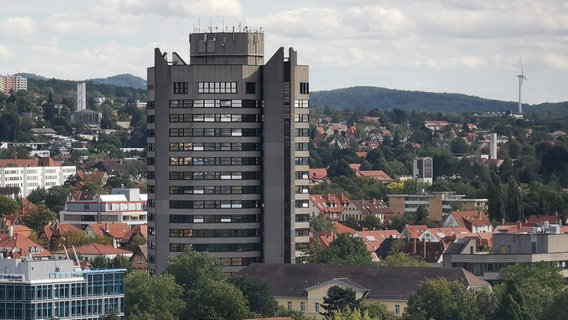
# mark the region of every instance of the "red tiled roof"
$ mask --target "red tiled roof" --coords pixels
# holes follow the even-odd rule
[[[146,238],[147,238],[148,232],[147,234],[148,227],[147,229],[147,224],[142,224],[144,225],[137,225],[131,229],[122,237],[123,240],[127,240],[130,241],[134,235],[139,234],[140,234]]]
[[[66,224],[58,223],[54,225],[52,225],[44,226],[42,232],[45,236],[48,241],[51,241],[52,236],[60,236],[65,234],[69,232],[83,232],[82,230],[70,224]]]
[[[369,252],[374,252],[378,249],[382,242],[391,237],[398,238],[402,235],[396,230],[374,230],[370,231],[359,231],[352,236],[356,237],[360,237],[365,243]]]
[[[342,233],[348,233],[352,235],[353,234],[359,231],[344,225],[338,222],[334,222],[334,224],[333,224],[335,232],[339,234]]]
[[[133,253],[131,251],[119,248],[115,248],[111,245],[106,245],[94,243],[90,243],[85,245],[77,247],[75,249],[78,255],[114,255],[112,254],[119,255],[125,254],[129,255]],[[56,254],[61,254],[66,252],[63,250],[59,250],[53,253]]]
[[[327,170],[326,168],[312,168],[310,169],[309,170],[309,175],[310,179],[319,180],[327,179],[328,175]]]
[[[455,219],[460,226],[465,227],[471,230],[470,226],[486,226],[491,225],[491,222],[485,213],[481,211],[458,211],[450,213]]]
[[[345,206],[349,204],[350,200],[343,194],[336,194],[326,193],[328,194],[314,195],[309,196],[310,199],[321,213],[338,213],[342,212],[345,208]]]
[[[38,166],[38,160],[36,159],[0,159],[0,167],[6,167],[10,165],[12,165],[18,167],[33,167]]]
[[[32,251],[32,257],[51,257],[51,252],[43,247],[39,244],[33,241],[23,234],[15,233],[10,238],[8,233],[3,233],[5,234],[0,234],[0,252],[4,252],[6,257],[18,258],[23,257],[29,255]],[[35,250],[29,250],[33,248]]]
[[[94,233],[99,236],[109,235],[116,239],[121,239],[132,230],[127,223],[102,223],[100,224],[90,224],[89,226]]]
[[[418,238],[422,233],[428,229],[429,228],[425,225],[406,225],[404,229],[410,234],[410,238],[412,239],[414,238]]]
[[[425,231],[423,233],[427,231],[428,231],[435,237],[439,240],[443,240],[445,238],[450,237],[454,239],[458,239],[474,235],[474,234],[470,232],[467,228],[463,227],[446,227],[442,228],[429,228]]]
[[[358,171],[356,172],[356,176],[369,177],[385,182],[389,182],[393,180],[390,176],[387,175],[384,171],[380,170],[370,170],[366,171]]]
[[[546,221],[550,224],[557,224],[558,222],[558,217],[554,215],[543,215],[539,216],[535,215],[530,215],[527,220],[526,225],[535,226],[539,225]]]
[[[353,164],[349,164],[349,167],[354,170],[357,171],[360,169],[361,165],[362,164],[355,163]]]

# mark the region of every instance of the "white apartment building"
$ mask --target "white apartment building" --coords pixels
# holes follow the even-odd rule
[[[4,159],[0,160],[0,187],[19,187],[21,192],[20,197],[27,197],[34,189],[41,188],[49,189],[54,186],[63,185],[69,176],[76,174],[76,166],[63,166],[62,163],[56,163],[50,158],[44,158],[40,160],[34,159]]]
[[[98,195],[88,192],[84,192],[72,195],[71,199],[67,201],[65,209],[59,213],[61,223],[68,223],[85,230],[89,224],[101,223],[126,223],[132,227],[136,225],[147,223],[147,213],[146,208],[147,194],[141,194],[139,189],[135,188],[113,188],[110,194],[104,194]]]

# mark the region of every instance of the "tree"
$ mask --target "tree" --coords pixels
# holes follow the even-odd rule
[[[138,233],[134,235],[128,244],[128,248],[130,251],[134,251],[139,245],[143,245],[147,243],[147,241],[145,237],[142,234]]]
[[[362,313],[366,313],[371,319],[384,320],[396,320],[401,319],[392,312],[388,310],[386,305],[382,303],[369,303],[363,301],[360,306]]]
[[[205,252],[198,252],[191,249],[179,255],[168,260],[166,268],[167,272],[173,275],[177,283],[181,285],[184,289],[184,299],[187,303],[187,307],[181,318],[186,319],[244,319],[255,316],[247,309],[245,296],[234,286],[226,282],[226,278],[223,272],[223,265],[217,258]]]
[[[420,205],[417,209],[415,215],[415,224],[418,225],[426,225],[428,222],[428,210],[424,205]]]
[[[267,283],[247,275],[233,275],[228,280],[229,283],[233,285],[242,292],[247,301],[248,306],[251,311],[264,317],[270,317],[275,316],[278,310],[278,304],[271,294]]]
[[[102,255],[99,255],[92,259],[90,263],[93,268],[96,269],[105,269],[109,267],[109,260],[106,256]]]
[[[326,311],[319,313],[328,319],[335,319],[334,312],[341,312],[347,310],[351,310],[358,309],[361,303],[361,300],[356,298],[356,293],[353,289],[349,288],[345,288],[335,285],[328,290],[327,295],[323,299],[324,303],[320,306]]]
[[[33,190],[32,190],[27,197],[27,200],[37,205],[45,202],[45,200],[47,193],[45,188],[37,188]]]
[[[373,264],[370,253],[368,252],[365,244],[361,238],[353,237],[346,233],[343,233],[338,235],[336,239],[326,248],[318,248],[316,244],[310,253],[310,257],[309,259],[311,263],[320,264],[351,265],[371,265]]]
[[[280,317],[289,317],[295,320],[315,320],[315,318],[313,317],[307,317],[303,312],[295,310],[285,308],[284,306],[280,306],[278,307],[277,316]]]
[[[5,195],[1,194],[0,195],[0,216],[10,215],[11,214],[15,213],[19,210],[19,206],[16,200],[13,199]]]
[[[522,264],[517,264],[506,267],[500,270],[499,275],[501,283],[495,287],[498,305],[495,313],[497,317],[510,316],[516,315],[521,319],[544,319],[543,313],[547,307],[553,302],[555,297],[564,289],[564,281],[559,268],[549,266],[542,261],[529,266]],[[512,302],[516,300],[517,305]]]
[[[167,274],[152,276],[146,273],[138,272],[134,272],[127,275],[125,281],[125,303],[126,307],[125,314],[128,319],[145,319],[144,315],[151,316],[151,319],[159,319],[169,320],[177,319],[181,316],[186,304],[183,298],[183,287],[176,283],[173,275]]]
[[[46,207],[56,213],[58,213],[64,209],[68,197],[72,190],[72,187],[68,186],[53,186],[47,190],[47,193],[45,199],[45,203]]]
[[[310,219],[310,230],[313,232],[318,233],[325,232],[329,232],[333,231],[333,223],[330,218],[323,214],[318,214]]]
[[[35,232],[39,234],[40,230],[45,226],[49,225],[57,220],[54,212],[48,209],[47,209],[45,205],[40,205],[33,209],[28,216],[24,216],[23,219],[25,225],[30,228]]]
[[[427,262],[422,260],[418,260],[414,258],[407,253],[401,252],[394,252],[390,251],[386,258],[381,261],[381,265],[388,266],[412,267],[424,267],[429,266]]]
[[[427,320],[431,319],[444,320],[479,320],[479,310],[476,303],[475,295],[466,288],[464,284],[458,281],[449,281],[443,278],[437,279],[427,279],[419,284],[415,293],[410,296],[407,307],[403,315],[403,319],[414,320]]]
[[[378,318],[373,318],[369,316],[367,312],[358,309],[346,308],[347,309],[339,310],[334,310],[331,316],[327,318],[329,319],[340,320],[371,320],[376,319]]]
[[[561,320],[565,319],[565,318],[568,313],[568,290],[564,289],[558,294],[554,298],[554,299],[547,309],[545,310],[543,315],[543,319],[556,320]]]
[[[501,184],[499,178],[495,172],[496,171],[491,171],[491,178],[488,184],[487,191],[488,189],[487,199],[488,197],[488,217],[494,221],[501,222],[505,217],[505,212],[501,189]]]
[[[133,271],[132,270],[132,265],[127,257],[123,255],[116,255],[113,259],[109,261],[109,263],[108,267],[111,268],[121,269],[125,269],[129,272]]]
[[[507,182],[508,188],[508,196],[506,209],[506,213],[509,221],[524,221],[524,215],[523,200],[522,196],[521,189],[514,176],[510,175]]]

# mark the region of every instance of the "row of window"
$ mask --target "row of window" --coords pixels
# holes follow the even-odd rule
[[[190,244],[174,243],[170,243],[170,252],[184,252],[190,247],[194,250],[198,251],[217,252],[238,252],[261,251],[261,246],[257,243],[252,243],[238,244],[234,243],[226,244]]]
[[[295,108],[309,108],[309,100],[295,100]]]
[[[247,215],[177,215],[173,214],[169,216],[169,222],[172,223],[230,223],[254,223],[259,222],[259,217],[257,214]],[[152,232],[149,227],[149,233],[153,234]]]
[[[257,114],[169,114],[169,123],[188,122],[257,122],[261,119],[261,115]]]
[[[230,209],[253,208],[258,208],[260,204],[260,200],[169,200],[169,207],[172,209]]]
[[[260,178],[260,173],[255,171],[227,171],[217,172],[213,171],[201,172],[177,171],[170,171],[169,174],[169,179],[172,180],[255,180]],[[155,179],[154,171],[148,171],[148,179]]]
[[[260,135],[261,129],[252,129],[230,128],[193,128],[195,129],[187,128],[169,128],[169,136],[172,137],[223,137],[250,136],[255,137]],[[148,137],[154,137],[152,136],[148,135]],[[153,129],[147,131],[153,130]]]
[[[198,93],[218,93],[237,94],[237,82],[198,82]]]
[[[228,165],[260,165],[260,158],[256,157],[169,157],[169,166],[205,166]],[[153,160],[151,164],[147,161],[149,165],[154,165]],[[148,157],[147,160],[154,159],[149,157]]]
[[[169,108],[262,108],[262,100],[230,100],[198,99],[194,100],[188,99],[181,100],[169,100]]]
[[[257,143],[242,143],[238,142],[232,143],[199,143],[180,142],[176,143],[169,143],[169,151],[257,151],[262,150],[261,144]]]
[[[181,237],[184,238],[218,238],[241,237],[257,237],[261,234],[259,229],[170,229],[170,237],[175,238]]]
[[[295,160],[295,165],[309,165],[309,157],[296,157]]]
[[[253,194],[260,193],[260,186],[169,186],[169,194]]]

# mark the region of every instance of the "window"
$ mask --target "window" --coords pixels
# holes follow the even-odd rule
[[[309,83],[305,82],[301,82],[300,85],[300,93],[303,94],[309,94]]]
[[[288,310],[292,310],[292,303],[293,302],[289,301],[287,303],[287,308]]]
[[[147,118],[147,123],[154,123],[155,121],[155,116],[153,115],[148,115]]]
[[[256,92],[256,83],[252,82],[246,82],[246,94],[255,94]]]
[[[309,106],[309,100],[295,100],[295,108],[308,108]]]
[[[305,312],[306,311],[305,308],[305,302],[300,302],[300,310],[301,312]]]
[[[320,311],[320,304],[319,302],[315,302],[314,307],[314,311],[315,313],[319,313]]]
[[[295,114],[294,117],[295,122],[309,122],[309,115],[307,114]]]
[[[295,146],[295,150],[298,151],[308,151],[309,149],[308,143],[296,143]]]
[[[198,82],[198,93],[218,93],[237,94],[237,82]]]
[[[400,305],[395,305],[395,315],[398,315],[396,316],[400,315]]]
[[[174,82],[174,86],[173,93],[176,94],[187,94],[188,92],[188,82]]]

